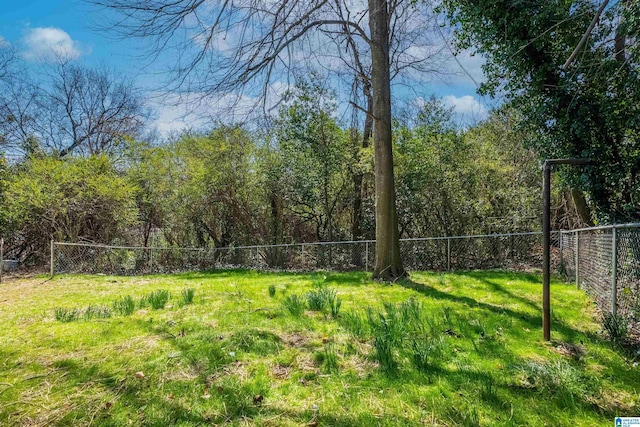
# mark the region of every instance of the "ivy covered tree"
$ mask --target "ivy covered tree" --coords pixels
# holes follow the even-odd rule
[[[599,5],[587,0],[531,2],[504,0],[445,0],[442,6],[457,29],[457,45],[460,49],[471,48],[487,59],[484,70],[488,80],[479,88],[482,93],[501,97],[522,113],[521,125],[527,129],[532,137],[528,142],[542,158],[575,157],[592,158],[595,164],[584,168],[568,169],[562,173],[572,187],[586,191],[598,220],[615,222],[640,219],[640,58],[636,43],[639,27],[638,13],[640,8],[637,2],[623,0],[607,5],[608,0]],[[583,216],[589,215],[582,209]]]

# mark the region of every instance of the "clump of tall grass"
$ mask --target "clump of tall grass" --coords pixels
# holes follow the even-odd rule
[[[607,335],[612,342],[616,344],[624,344],[628,337],[628,330],[629,320],[627,317],[613,314],[611,313],[605,313],[603,317],[603,326],[605,330]]]
[[[186,305],[192,304],[194,299],[195,293],[195,289],[191,288],[186,288],[181,291],[182,302],[185,306]]]
[[[288,296],[283,299],[282,304],[285,310],[286,310],[291,314],[297,317],[302,315],[304,312],[306,307],[305,300],[297,294],[293,294]]]
[[[170,296],[169,291],[165,290],[158,290],[150,293],[142,297],[140,301],[140,307],[142,308],[148,306],[155,310],[164,308],[168,302]]]
[[[268,293],[271,298],[275,297],[276,293],[276,289],[275,285],[271,284],[268,288]]]
[[[322,367],[325,373],[334,373],[338,372],[339,367],[338,360],[338,355],[333,345],[330,344],[325,346],[323,350],[314,354],[314,360],[317,365]]]
[[[323,282],[319,284],[315,285],[316,289],[310,291],[305,294],[305,296],[309,310],[314,311],[321,312],[325,314],[330,314],[333,318],[337,318],[341,307],[342,301],[337,295],[337,290],[326,287]]]
[[[364,318],[360,313],[354,312],[345,312],[340,318],[340,322],[343,327],[354,337],[359,338],[364,338],[368,336],[369,332],[368,324]]]
[[[136,304],[134,300],[130,295],[126,295],[126,296],[118,299],[114,301],[112,305],[113,307],[113,311],[121,315],[128,316],[134,313],[136,308]]]
[[[575,397],[584,396],[588,396],[598,391],[598,383],[597,379],[582,373],[568,362],[563,360],[557,360],[549,363],[543,363],[532,361],[528,361],[515,367],[516,377],[519,377],[522,385],[534,388],[541,392],[549,394],[558,394],[562,396],[568,397],[568,401],[573,402]]]
[[[54,316],[55,320],[62,322],[71,322],[77,320],[81,317],[82,312],[78,309],[69,309],[62,307],[55,307],[54,310]]]
[[[329,304],[329,310],[331,315],[334,319],[338,317],[340,310],[342,302],[341,298],[337,296],[336,292],[335,294],[334,292],[328,302]]]
[[[83,316],[85,320],[90,320],[94,318],[110,318],[112,315],[112,311],[109,307],[105,306],[93,305],[89,305],[84,311]]]

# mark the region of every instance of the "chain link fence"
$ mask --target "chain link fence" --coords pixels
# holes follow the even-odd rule
[[[240,268],[260,270],[301,271],[327,270],[332,271],[372,271],[375,258],[375,241],[347,241],[294,244],[246,246],[216,248],[132,247],[52,242],[51,251],[51,274],[60,273],[113,274],[122,275],[153,274],[226,268]],[[539,267],[541,263],[542,245],[542,233],[513,233],[470,236],[462,236],[410,239],[401,239],[400,246],[405,267],[409,271],[430,270],[438,271],[488,269],[526,270]],[[555,244],[557,247],[559,234],[555,233]]]
[[[602,312],[625,317],[637,325],[640,321],[640,224],[624,224],[611,226],[597,227],[561,232],[559,272],[568,280],[573,281],[591,297]]]

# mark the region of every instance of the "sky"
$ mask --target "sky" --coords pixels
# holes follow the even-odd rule
[[[166,74],[161,73],[171,58],[162,58],[154,62],[139,55],[146,47],[144,40],[119,40],[97,28],[106,18],[105,11],[77,0],[0,0],[0,43],[10,43],[24,60],[35,68],[48,61],[57,54],[62,54],[76,61],[89,65],[106,65],[127,77],[135,79],[137,83],[151,94],[150,103],[157,113],[154,119],[154,126],[162,134],[201,124],[201,119],[186,113],[186,107],[171,101],[177,98],[160,90],[166,82]],[[465,126],[486,117],[492,103],[490,99],[476,95],[476,85],[483,81],[481,57],[462,51],[457,61],[451,60],[448,66],[455,75],[448,77],[446,82],[438,79],[419,81],[409,92],[406,87],[398,86],[393,89],[398,96],[420,103],[425,98],[432,95],[442,99],[445,104],[453,108],[455,120]],[[209,103],[208,108],[217,108]],[[464,67],[464,73],[458,63]]]

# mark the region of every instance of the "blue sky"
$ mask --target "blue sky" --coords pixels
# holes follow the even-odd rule
[[[159,62],[150,64],[139,56],[145,46],[142,40],[117,40],[95,29],[97,24],[103,22],[105,12],[77,0],[10,0],[0,0],[0,39],[16,48],[24,60],[36,67],[49,57],[52,51],[62,51],[76,60],[90,65],[105,64],[132,78],[152,93],[156,93],[165,80],[157,71],[163,69],[162,61],[171,60],[166,57]],[[486,116],[491,100],[479,97],[475,92],[475,83],[462,72],[455,61],[450,61],[451,70],[461,75],[448,77],[447,82],[435,80],[420,83],[410,91],[399,87],[395,88],[396,94],[407,99],[413,98],[417,101],[432,94],[441,98],[454,109],[457,119],[462,123],[481,119]],[[184,116],[184,107],[166,104],[159,97],[151,103],[158,111],[156,126],[162,132],[179,129],[197,123],[197,119]],[[481,58],[473,57],[466,51],[457,58],[478,83],[482,81]]]

